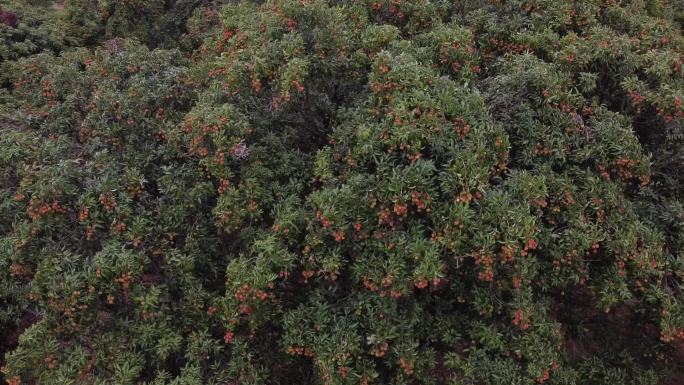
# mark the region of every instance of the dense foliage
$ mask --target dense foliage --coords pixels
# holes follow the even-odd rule
[[[684,380],[684,132],[683,3],[657,0],[325,1],[71,0],[61,3],[0,0],[0,80],[0,363],[8,385],[33,384],[618,384],[662,384]]]

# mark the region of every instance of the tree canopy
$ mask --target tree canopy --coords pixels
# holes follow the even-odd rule
[[[8,384],[144,384],[149,385],[256,384],[492,384],[665,384],[684,380],[684,111],[681,105],[684,94],[684,2],[659,0],[381,0],[377,1],[287,0],[67,0],[62,2],[0,0],[0,341],[1,375]]]

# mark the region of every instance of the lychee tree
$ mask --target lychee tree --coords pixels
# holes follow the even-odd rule
[[[665,152],[648,156],[658,141],[668,141],[667,154],[678,152],[681,34],[676,24],[677,10],[657,2],[559,1],[462,2],[366,1],[340,2],[275,0],[267,2],[197,3],[178,49],[149,49],[149,36],[112,23],[109,34],[144,36],[142,40],[93,38],[90,47],[67,49],[60,55],[45,52],[8,63],[12,112],[0,121],[0,167],[3,179],[0,203],[0,318],[11,336],[3,372],[8,383],[167,384],[603,384],[608,383],[657,384],[680,372],[684,337],[682,241],[678,174],[664,172]],[[135,12],[141,18],[168,11],[164,2],[103,2],[93,9],[70,2],[71,28],[88,28],[78,12]]]

